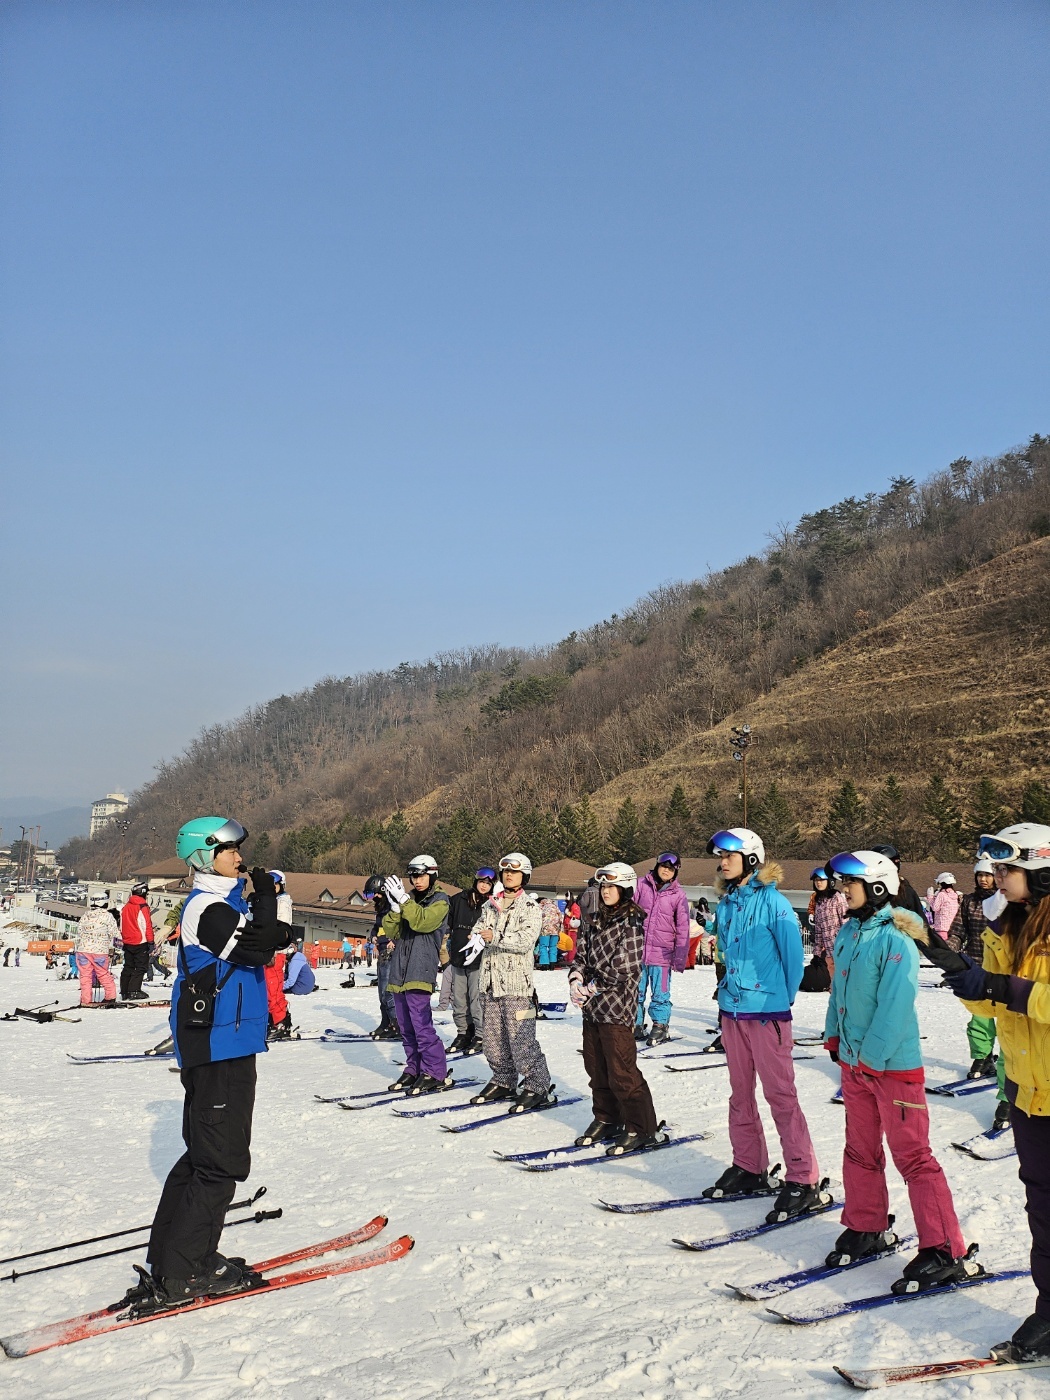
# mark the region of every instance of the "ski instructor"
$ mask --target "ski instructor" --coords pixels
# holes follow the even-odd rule
[[[246,1180],[250,1170],[250,1142],[256,1083],[256,1055],[266,1050],[268,1006],[264,965],[293,938],[291,927],[278,921],[276,888],[272,876],[260,867],[252,870],[253,893],[245,899],[245,869],[239,848],[249,834],[237,821],[209,815],[187,822],[178,833],[176,851],[194,872],[192,889],[183,906],[170,1022],[185,1095],[182,1129],[186,1150],[168,1174],[153,1221],[147,1259],[152,1272],[132,1294],[139,1311],[171,1306],[195,1298],[234,1292],[251,1284],[252,1276],[216,1251],[237,1182]]]

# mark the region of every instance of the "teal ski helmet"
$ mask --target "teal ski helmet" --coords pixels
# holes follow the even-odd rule
[[[214,816],[202,816],[185,823],[178,832],[176,843],[176,854],[194,870],[207,871],[212,868],[214,855],[219,848],[239,846],[247,839],[249,832],[235,820]]]

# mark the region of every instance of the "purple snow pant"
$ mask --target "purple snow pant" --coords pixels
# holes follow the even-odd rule
[[[434,1028],[432,1016],[430,993],[418,991],[402,992],[393,996],[399,1030],[406,1055],[406,1071],[416,1076],[425,1073],[441,1081],[447,1074],[445,1049]]]
[[[819,1179],[817,1160],[804,1115],[798,1101],[793,1071],[791,1022],[736,1019],[726,1013],[722,1017],[721,1034],[726,1053],[730,1080],[729,1133],[734,1163],[751,1173],[764,1173],[769,1167],[769,1156],[756,1098],[756,1074],[780,1136],[786,1180],[796,1183],[816,1183]]]

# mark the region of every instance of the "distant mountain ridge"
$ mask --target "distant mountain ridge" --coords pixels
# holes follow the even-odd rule
[[[448,839],[447,824],[485,822],[488,844],[521,838],[543,818],[550,858],[577,853],[551,835],[550,820],[588,795],[604,820],[616,799],[628,794],[640,804],[666,803],[672,768],[693,802],[699,798],[706,758],[678,768],[675,756],[724,744],[727,726],[790,693],[816,714],[823,704],[821,688],[806,690],[806,677],[821,677],[837,652],[867,635],[923,623],[934,638],[936,610],[951,610],[952,586],[972,574],[994,586],[998,561],[1028,561],[1005,569],[998,614],[1016,650],[1034,613],[1042,616],[1050,517],[1050,438],[1035,436],[1023,447],[977,463],[963,457],[921,483],[897,476],[885,492],[847,498],[779,531],[763,552],[704,578],[660,588],[628,610],[542,649],[484,646],[381,673],[323,680],[309,690],[258,706],[233,723],[208,729],[132,798],[124,851],[113,832],[77,847],[76,868],[107,868],[169,848],[180,823],[198,810],[236,813],[279,859],[313,861],[342,842],[347,852],[380,837],[398,847],[383,823],[395,813],[421,845]],[[803,827],[812,828],[829,790],[859,765],[865,781],[880,782],[906,759],[914,771],[950,760],[952,733],[926,747],[894,738],[889,719],[855,713],[862,692],[838,684],[828,689],[850,711],[820,721],[842,741],[826,751],[809,747],[814,728],[805,712],[767,723],[752,762],[757,781],[790,775]],[[992,658],[987,633],[981,651],[965,646],[922,671],[914,686],[950,691],[955,663],[969,692]],[[1002,746],[965,743],[966,779],[1002,778]],[[1038,652],[1015,699],[1033,705],[1047,685],[1045,651]],[[1045,753],[1026,748],[1026,764],[1007,767],[1009,788],[1026,772],[1045,772]],[[936,708],[937,725],[973,724],[973,706]],[[722,748],[718,781],[724,800],[735,799],[736,774]],[[908,675],[893,673],[892,691],[911,685]]]
[[[21,827],[41,827],[41,842],[46,842],[53,849],[57,849],[73,838],[86,837],[90,827],[90,804],[60,805],[60,801],[34,797],[1,797],[0,802],[0,831],[5,845],[21,838]]]

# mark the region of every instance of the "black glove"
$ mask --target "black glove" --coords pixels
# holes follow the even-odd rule
[[[973,965],[970,959],[952,950],[945,939],[935,929],[927,928],[927,942],[920,943],[920,950],[933,965],[950,975],[962,972]]]
[[[250,872],[253,885],[253,893],[257,896],[268,896],[276,898],[277,893],[274,879],[267,871],[260,867],[255,867]]]
[[[833,1049],[829,1049],[829,1054],[831,1059],[833,1063],[838,1064],[839,1062],[839,1056],[837,1050]]]

